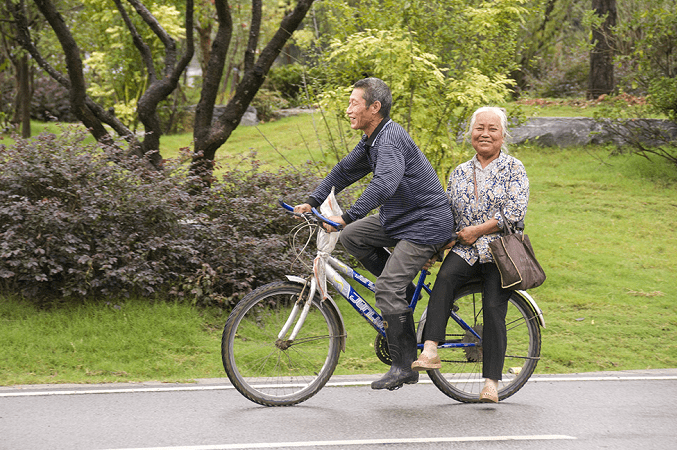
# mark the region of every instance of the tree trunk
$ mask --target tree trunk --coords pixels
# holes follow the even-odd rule
[[[592,0],[592,7],[596,14],[601,17],[605,17],[604,21],[600,27],[593,28],[592,33],[592,41],[594,47],[590,54],[589,88],[587,94],[587,99],[596,99],[605,94],[610,94],[614,89],[613,46],[613,40],[612,29],[616,24],[617,11],[616,10],[616,0]]]
[[[194,52],[193,31],[193,0],[186,0],[186,15],[185,19],[187,48],[185,53],[177,63],[177,51],[175,41],[163,28],[147,8],[139,0],[128,0],[138,14],[163,44],[165,49],[164,72],[158,77],[155,70],[154,61],[150,48],[144,41],[123,7],[120,0],[115,0],[118,10],[133,38],[133,42],[139,51],[145,64],[148,75],[149,85],[137,103],[137,112],[139,119],[144,124],[145,134],[143,141],[132,149],[138,156],[147,158],[154,168],[162,168],[162,158],[159,151],[162,132],[161,124],[157,111],[158,104],[168,97],[176,88],[182,74],[189,64]]]
[[[28,60],[28,56],[25,52],[18,60],[17,74],[18,82],[17,123],[21,123],[21,136],[28,139],[31,135],[30,111],[31,107],[31,98],[32,98],[30,86],[30,70]]]
[[[64,52],[68,73],[67,79],[50,67],[51,71],[46,68],[48,65],[40,55],[30,37],[28,24],[18,4],[13,12],[18,24],[21,43],[44,69],[69,90],[69,97],[71,109],[76,117],[88,128],[97,141],[109,145],[114,145],[114,141],[104,127],[101,121],[89,106],[91,101],[86,94],[86,85],[83,70],[83,66],[79,48],[63,19],[52,3],[48,0],[35,0],[35,3],[50,25],[58,39]]]
[[[150,12],[139,0],[128,0],[147,25],[165,46],[164,69],[159,77],[156,73],[153,56],[123,8],[120,0],[115,2],[146,65],[149,81],[149,86],[139,100],[137,107],[139,118],[145,127],[146,135],[142,141],[110,111],[106,110],[87,96],[81,52],[68,27],[51,0],[33,0],[54,32],[64,52],[68,76],[64,76],[48,63],[39,52],[30,34],[30,28],[22,3],[8,4],[16,21],[20,44],[30,53],[41,68],[68,90],[71,108],[77,118],[87,127],[98,142],[115,147],[115,141],[102,124],[107,123],[121,136],[129,142],[131,153],[145,158],[154,167],[159,169],[162,163],[159,148],[162,131],[157,111],[158,104],[170,95],[178,85],[181,75],[185,70],[193,55],[193,0],[186,0],[186,42],[187,50],[178,62],[176,45],[174,41]]]
[[[227,104],[224,114],[212,125],[213,112],[232,33],[232,19],[225,0],[215,0],[219,27],[212,46],[211,57],[204,75],[204,81],[200,100],[196,108],[194,131],[195,152],[191,166],[191,172],[202,177],[204,183],[209,184],[212,175],[214,158],[219,147],[224,144],[238,125],[247,108],[262,84],[271,66],[293,33],[299,26],[313,3],[313,0],[298,0],[295,9],[284,17],[276,33],[261,52],[257,61],[253,60],[258,39],[261,16],[261,0],[252,0],[252,24],[245,54],[245,68],[234,95]]]

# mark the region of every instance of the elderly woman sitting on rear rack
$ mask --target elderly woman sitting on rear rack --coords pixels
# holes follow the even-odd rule
[[[439,272],[430,298],[424,332],[424,349],[417,361],[412,364],[412,369],[420,371],[441,368],[441,362],[437,352],[438,343],[444,342],[446,326],[457,290],[472,278],[481,277],[484,285],[483,306],[483,375],[485,383],[479,398],[485,402],[498,402],[498,383],[502,376],[506,347],[506,329],[505,320],[510,290],[502,288],[500,275],[489,249],[489,242],[500,237],[503,224],[501,209],[509,222],[516,223],[522,221],[526,214],[529,195],[529,183],[524,166],[520,161],[506,153],[507,117],[503,109],[492,107],[478,108],[471,118],[469,134],[476,153],[472,159],[458,166],[450,177],[447,190],[459,237],[444,260]]]

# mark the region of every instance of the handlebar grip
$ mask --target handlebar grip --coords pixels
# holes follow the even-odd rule
[[[338,223],[332,221],[328,219],[321,215],[321,214],[317,209],[313,207],[312,211],[319,220],[335,228],[335,229],[340,231],[343,227]]]
[[[294,211],[294,207],[286,203],[281,199],[278,200],[279,205],[288,211],[292,212]]]
[[[313,214],[321,221],[333,227],[338,230],[342,230],[342,225],[341,225],[326,218],[315,208],[313,206],[312,210]],[[294,211],[294,207],[286,203],[281,199],[279,199],[278,202],[281,207],[288,211],[292,212]]]

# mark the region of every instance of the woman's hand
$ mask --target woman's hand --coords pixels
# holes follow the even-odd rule
[[[479,226],[469,226],[462,229],[458,232],[458,241],[463,245],[472,246],[476,241],[482,234],[479,230]]]
[[[479,225],[465,227],[458,232],[458,242],[463,245],[470,246],[474,244],[478,238],[484,235],[495,233],[499,231],[497,220],[493,218]]]

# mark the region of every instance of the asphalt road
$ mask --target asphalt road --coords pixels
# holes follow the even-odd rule
[[[620,449],[677,450],[677,369],[665,370],[534,376],[521,391],[500,404],[461,404],[445,396],[424,378],[421,383],[392,392],[371,390],[368,385],[373,377],[333,377],[328,386],[313,398],[297,406],[280,408],[263,407],[246,400],[224,379],[201,380],[194,384],[159,384],[69,385],[0,387],[0,450],[71,450],[134,449],[201,450],[265,448],[378,449]]]

